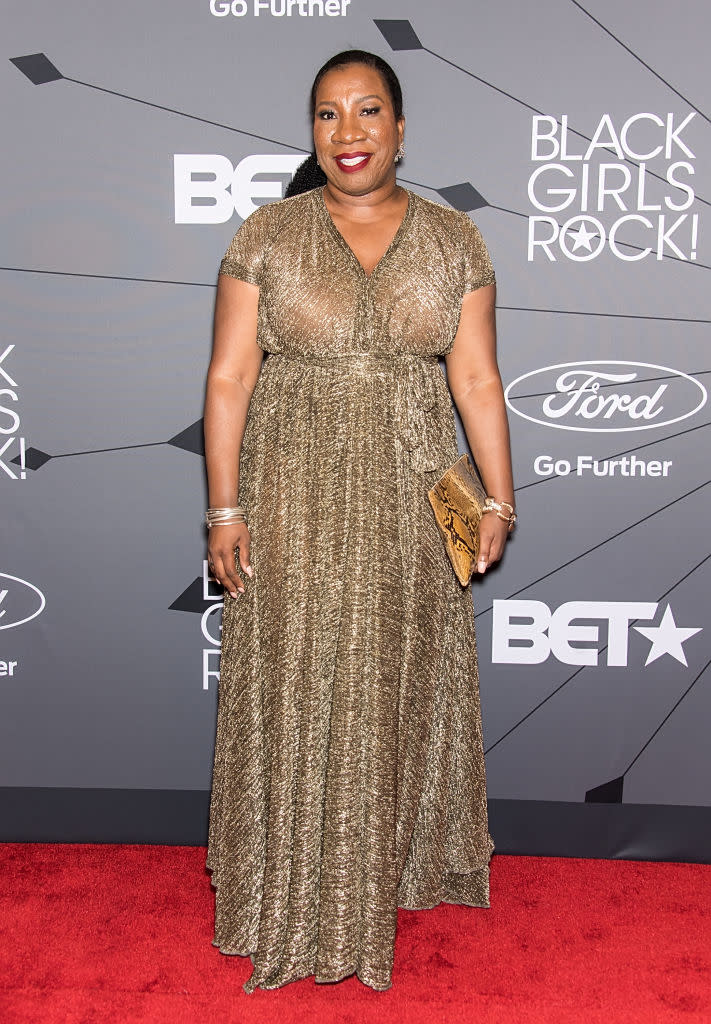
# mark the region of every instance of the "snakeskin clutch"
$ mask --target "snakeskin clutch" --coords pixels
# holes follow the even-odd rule
[[[444,474],[428,492],[428,498],[433,509],[437,525],[443,538],[447,553],[460,584],[465,587],[470,582],[476,563],[479,546],[479,526],[486,494],[481,481],[467,454],[463,454]]]

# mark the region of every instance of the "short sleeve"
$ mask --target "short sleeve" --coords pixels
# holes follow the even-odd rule
[[[466,293],[489,284],[495,283],[495,274],[489,253],[480,231],[476,225],[467,215],[463,213],[463,240],[464,284],[463,291]]]
[[[269,245],[271,234],[270,227],[272,219],[267,212],[269,204],[257,209],[245,219],[235,234],[221,262],[219,273],[239,279],[253,284],[260,285],[264,259]]]

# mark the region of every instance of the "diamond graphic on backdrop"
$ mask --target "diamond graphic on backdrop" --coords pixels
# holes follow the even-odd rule
[[[374,19],[374,23],[394,51],[424,49],[409,20]]]
[[[204,456],[204,447],[203,420],[201,419],[192,424],[184,430],[173,437],[166,443],[192,453]]]
[[[23,468],[33,470],[37,470],[54,457],[34,447],[29,447],[25,453],[25,459]],[[11,464],[22,465],[21,457],[18,456],[11,460]]]
[[[51,61],[42,53],[38,53],[9,59],[33,84],[38,85],[62,79],[62,75]]]
[[[205,609],[205,599],[203,591],[203,580],[198,576],[175,600],[169,607],[169,609],[202,614]]]
[[[623,794],[624,776],[620,776],[586,792],[585,799],[585,803],[622,803]]]
[[[477,191],[471,183],[466,182],[434,190],[453,208],[464,212],[468,212],[483,208],[489,205],[487,200]]]

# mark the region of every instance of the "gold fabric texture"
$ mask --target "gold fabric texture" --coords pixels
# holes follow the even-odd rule
[[[377,991],[391,986],[397,908],[430,908],[441,902],[489,906],[489,861],[494,846],[488,831],[478,677],[471,589],[461,587],[452,570],[426,492],[458,457],[453,405],[438,359],[452,347],[464,293],[495,280],[482,236],[468,216],[409,192],[406,214],[387,252],[369,277],[335,226],[319,189],[260,207],[238,230],[221,264],[221,272],[260,285],[258,343],[267,352],[250,404],[240,458],[239,503],[247,506],[254,574],[237,600],[226,595],[207,864],[216,890],[215,944],[223,953],[250,955],[254,966],[244,990],[273,989],[307,976],[326,983],[354,974]]]

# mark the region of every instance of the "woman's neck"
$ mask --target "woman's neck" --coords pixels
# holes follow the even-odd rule
[[[406,190],[399,186],[394,176],[380,186],[362,195],[354,195],[343,192],[335,187],[328,181],[324,187],[324,199],[331,213],[349,220],[365,222],[378,219],[393,212],[406,198]]]

